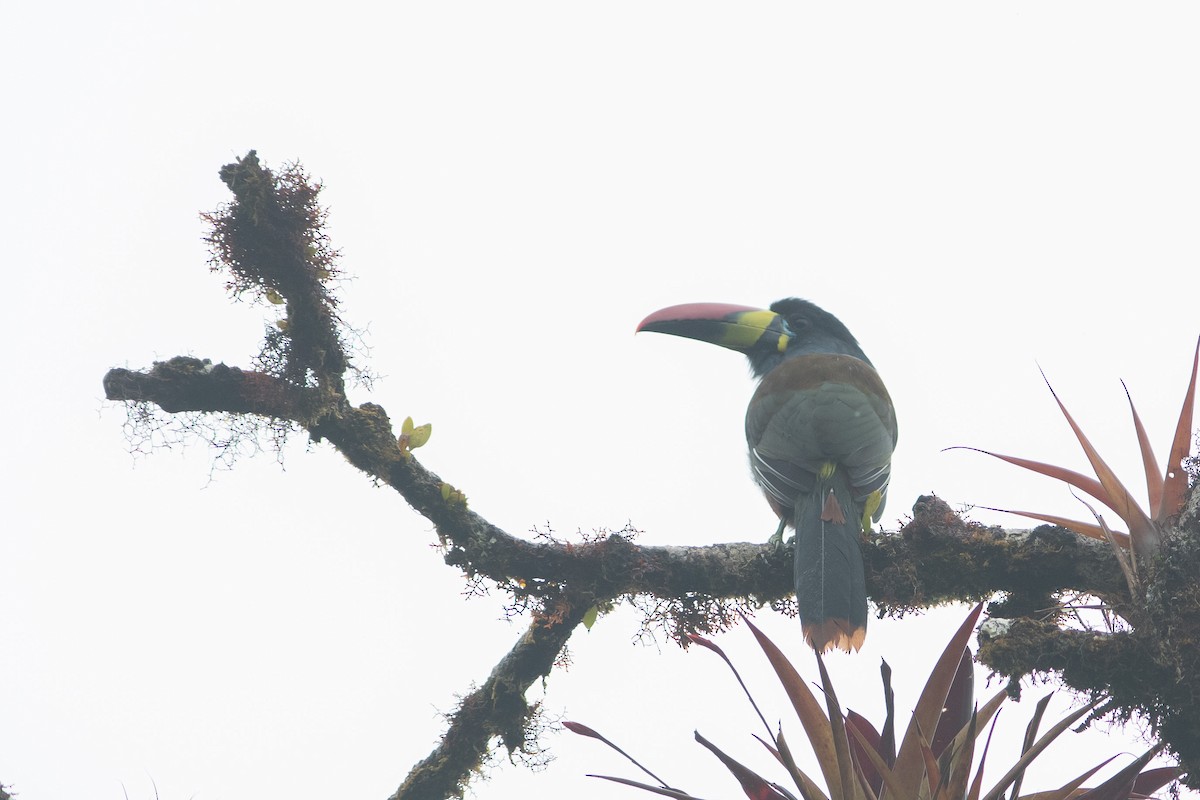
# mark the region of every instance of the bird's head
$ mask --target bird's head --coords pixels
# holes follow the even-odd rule
[[[793,355],[819,353],[842,353],[870,362],[846,327],[834,316],[808,301],[797,298],[785,298],[774,303],[766,310],[745,306],[714,303],[697,303],[672,306],[652,313],[639,324],[637,331],[652,331],[705,341],[744,353],[748,358],[754,375],[762,377],[785,359]]]

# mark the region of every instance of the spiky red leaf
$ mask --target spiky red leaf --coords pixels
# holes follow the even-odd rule
[[[981,791],[983,772],[990,744],[998,719],[998,715],[992,719],[988,734],[976,771],[975,777],[966,796],[966,800],[979,800]]]
[[[935,756],[940,757],[946,748],[970,721],[974,710],[974,685],[973,660],[971,650],[967,647],[963,653],[945,702],[931,742],[931,748]]]
[[[739,762],[729,756],[705,738],[698,731],[694,734],[697,742],[717,756],[738,781],[747,797],[751,800],[787,800],[787,796],[778,790],[770,783]]]
[[[999,800],[1016,776],[1024,771],[1025,767],[1048,747],[1051,742],[1083,716],[1099,705],[1100,700],[1095,700],[1083,706],[1060,720],[1053,726],[1030,747],[989,792],[984,796],[984,800]]]
[[[1132,791],[1138,775],[1155,755],[1163,748],[1164,744],[1159,744],[1142,755],[1103,783],[1079,796],[1079,800],[1128,800]]]
[[[1182,467],[1183,462],[1190,452],[1193,413],[1197,379],[1197,372],[1200,367],[1200,340],[1198,340],[1191,376],[1165,470],[1164,489],[1161,506],[1157,509],[1155,519],[1161,523],[1182,511],[1187,491],[1187,476]]]
[[[976,622],[984,606],[981,602],[973,608],[946,646],[930,675],[918,700],[897,756],[895,770],[898,782],[904,789],[903,797],[916,797],[924,774],[924,760],[920,742],[922,730],[935,730],[949,690]]]
[[[570,721],[563,721],[561,724],[569,730],[577,734],[599,739],[603,741],[607,741],[603,736],[593,729],[582,724]]]
[[[1147,797],[1178,778],[1184,773],[1180,767],[1161,767],[1142,772],[1135,780],[1131,796],[1135,798]]]
[[[829,721],[812,692],[791,663],[777,646],[749,620],[744,620],[768,658],[797,714],[822,771],[823,776],[832,796],[837,797],[841,796],[840,774],[837,765],[837,756]]]
[[[852,787],[856,785],[853,763],[848,742],[844,717],[833,685],[819,651],[815,653],[821,680],[821,685],[825,697],[829,722],[836,754],[842,790],[842,797],[848,800],[853,797],[860,796],[861,792],[855,792]]]
[[[689,633],[685,635],[689,641],[693,643],[709,649],[717,654],[728,663],[731,663],[721,648],[713,641],[697,634]]]
[[[1107,541],[1107,537],[1101,526],[1055,515],[1024,511],[980,506],[980,508],[1023,516],[1038,520],[1062,527],[1084,536],[1102,541]],[[1111,531],[1118,544],[1128,550],[1130,544],[1129,535],[1123,532]]]
[[[673,789],[659,787],[624,778],[612,776],[592,774],[587,774],[587,777],[593,777],[632,787],[639,788],[652,793],[680,800],[700,800],[694,796],[682,791]]]
[[[869,748],[883,760],[887,759],[887,754],[883,748],[883,741],[881,736],[867,719],[853,710],[847,712],[845,721],[847,729],[851,734],[848,738],[851,751],[873,792],[878,796],[883,784],[883,778],[873,762],[864,751]]]
[[[943,772],[946,779],[944,797],[958,800],[966,796],[971,776],[971,769],[978,730],[978,716],[973,712],[967,722],[960,731],[961,736],[956,736],[948,745],[940,759],[947,764]]]
[[[1119,511],[1110,501],[1108,493],[1102,483],[1094,478],[1072,470],[1033,460],[997,453],[979,448],[965,447],[954,447],[946,449],[961,449],[979,452],[1048,477],[1065,482],[1085,492],[1119,513]]]
[[[1094,495],[1117,513],[1128,526],[1134,552],[1137,557],[1149,559],[1159,551],[1160,539],[1158,528],[1137,503],[1113,471],[1102,458],[1070,414],[1046,378],[1046,383],[1065,418],[1075,434],[1105,492],[1107,499]]]
[[[898,782],[897,777],[893,770],[884,762],[882,757],[870,747],[868,742],[863,738],[857,727],[848,727],[847,730],[850,734],[852,739],[856,739],[860,746],[859,750],[882,779],[886,792],[885,797],[904,797],[904,790]]]
[[[780,728],[775,738],[778,745],[780,759],[789,772],[799,789],[804,800],[828,800],[824,793],[811,778],[798,767],[787,743],[785,736]]]
[[[1149,506],[1152,512],[1156,512],[1161,506],[1163,490],[1163,476],[1159,473],[1159,469],[1147,434],[1134,405],[1127,386],[1122,382],[1130,406],[1142,459],[1148,494]]]
[[[606,737],[589,727],[576,722],[564,721],[563,726],[577,734],[597,739],[616,752],[623,756],[635,766],[657,781],[664,788],[670,788],[667,783],[660,778],[639,762],[632,756]]]
[[[1022,753],[1029,751],[1033,746],[1036,740],[1037,731],[1053,693],[1048,693],[1035,705],[1034,713],[1027,725],[1022,747]],[[1010,797],[1018,797],[1025,773],[1024,767],[1015,776]]]
[[[688,633],[687,638],[692,642],[706,648],[715,653],[726,663],[762,722],[769,736],[773,734],[764,716],[732,661],[719,646],[707,638],[694,634]]]
[[[881,732],[881,741],[880,752],[889,768],[894,767],[896,756],[895,712],[895,702],[894,693],[891,683],[891,667],[885,660],[881,660],[881,681],[883,685],[886,717]]]

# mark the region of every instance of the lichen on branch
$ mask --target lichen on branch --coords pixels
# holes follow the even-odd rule
[[[234,194],[234,200],[201,217],[211,226],[205,239],[211,251],[210,267],[228,275],[227,287],[235,298],[247,296],[285,307],[285,315],[268,328],[258,360],[259,368],[299,386],[327,385],[340,391],[347,361],[341,321],[336,314],[337,300],[329,286],[342,275],[337,265],[339,253],[333,249],[324,228],[328,212],[319,203],[321,184],[312,180],[297,163],[289,164],[278,175],[261,164],[254,150],[220,169],[220,178]]]

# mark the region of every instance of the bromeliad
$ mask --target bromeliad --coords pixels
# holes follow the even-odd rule
[[[1200,361],[1200,341],[1198,341],[1191,376],[1165,468],[1160,472],[1145,429],[1126,389],[1143,464],[1151,513],[1145,511],[1098,453],[1047,381],[1047,385],[1085,452],[1096,478],[1067,469],[1037,461],[971,448],[1037,473],[1061,480],[1091,496],[1115,512],[1129,528],[1128,533],[1112,530],[1094,510],[1095,524],[1037,512],[997,509],[1057,525],[1085,536],[1110,542],[1114,548],[1132,592],[1138,593],[1139,581],[1138,563],[1149,561],[1159,552],[1163,528],[1182,511],[1186,499],[1188,479],[1182,464],[1190,452],[1197,372]]]

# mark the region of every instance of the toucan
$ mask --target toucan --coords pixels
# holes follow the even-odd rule
[[[890,476],[891,457],[898,437],[894,407],[882,380],[852,334],[840,320],[807,300],[787,297],[766,309],[715,303],[682,304],[662,309],[647,316],[636,330],[664,333],[708,342],[744,353],[759,383],[746,411],[745,427],[752,473],[780,522],[773,540],[779,542],[787,525],[795,528],[794,557],[795,594],[805,640],[817,651],[860,649],[865,639],[867,619],[864,567],[859,539],[883,513]]]

